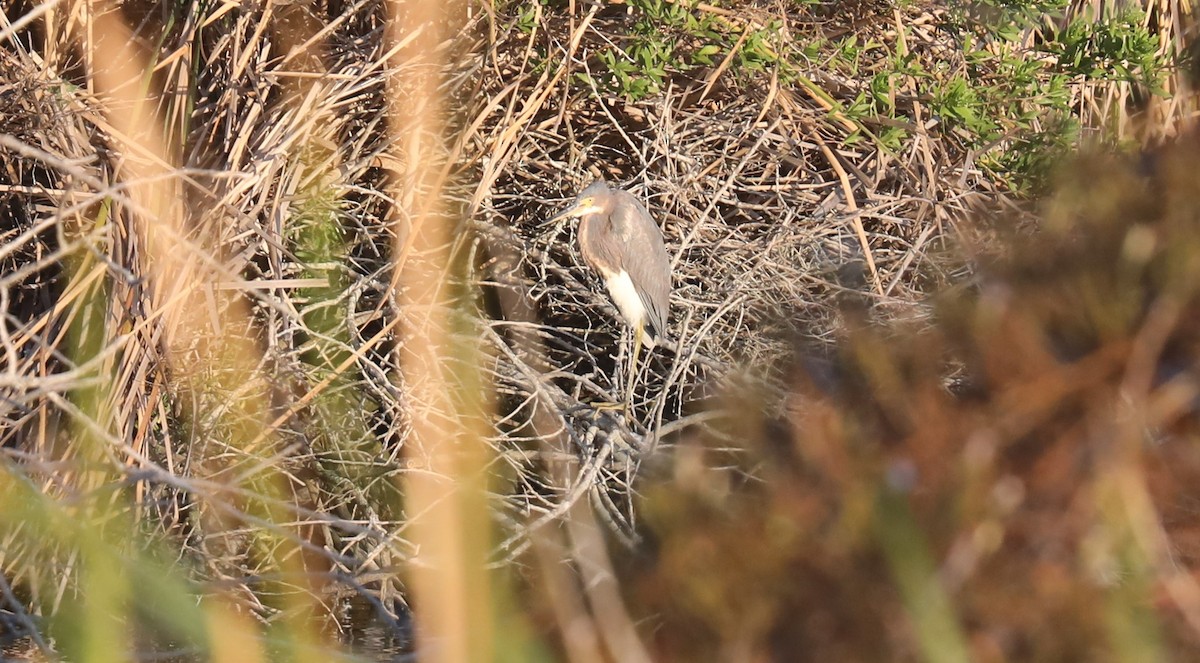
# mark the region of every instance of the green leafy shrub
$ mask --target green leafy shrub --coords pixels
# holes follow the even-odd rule
[[[835,39],[788,40],[781,21],[734,23],[689,1],[630,0],[627,8],[633,18],[626,34],[617,36],[596,55],[603,68],[592,84],[633,101],[659,94],[672,76],[728,60],[730,76],[749,76],[771,70],[782,84],[819,93],[821,86],[805,75],[815,66],[867,84],[862,90],[832,103],[834,113],[858,127],[843,138],[848,144],[870,139],[886,150],[900,150],[912,131],[914,102],[922,105],[936,119],[936,131],[977,152],[979,163],[1017,190],[1035,190],[1047,176],[1049,168],[1077,143],[1082,120],[1111,139],[1120,129],[1103,118],[1080,118],[1079,94],[1090,87],[1135,84],[1154,94],[1161,92],[1161,80],[1171,63],[1161,56],[1158,38],[1148,31],[1142,11],[1130,8],[1098,19],[1084,14],[1067,19],[1068,0],[995,0],[953,4],[948,11],[936,12],[938,38],[957,47],[961,60],[908,51],[904,39],[881,39],[866,30]]]

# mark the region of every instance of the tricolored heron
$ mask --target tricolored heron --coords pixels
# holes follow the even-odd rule
[[[641,346],[645,344],[648,350],[653,349],[657,337],[666,337],[671,281],[671,267],[661,231],[644,205],[629,192],[613,188],[600,179],[582,190],[568,208],[551,218],[548,223],[567,218],[581,218],[577,234],[581,253],[586,263],[603,277],[608,291],[621,314],[633,329],[634,343],[627,389],[626,408],[631,405],[634,378]]]

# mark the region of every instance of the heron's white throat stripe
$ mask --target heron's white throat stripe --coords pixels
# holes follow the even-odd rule
[[[590,205],[576,208],[570,211],[570,215],[577,217],[592,214],[600,213],[604,211],[604,208],[597,205]]]

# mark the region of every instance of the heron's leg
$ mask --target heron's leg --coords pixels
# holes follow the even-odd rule
[[[643,344],[644,326],[636,326],[633,331],[633,350],[630,360],[630,367],[627,379],[625,397],[623,402],[612,403],[606,402],[592,403],[591,407],[595,410],[622,410],[628,415],[631,409],[634,388],[637,371],[638,357]]]
[[[637,366],[640,352],[643,342],[644,326],[639,324],[635,327],[632,354],[630,358],[630,369],[626,387],[625,408],[627,412],[631,409],[634,389],[637,373]]]
[[[610,401],[594,401],[587,403],[594,412],[610,411],[627,411],[628,407],[627,402],[621,402],[617,399]],[[620,360],[625,349],[625,344],[624,329],[622,329],[622,335],[619,341],[619,353],[614,359],[613,379],[618,381],[621,367]]]

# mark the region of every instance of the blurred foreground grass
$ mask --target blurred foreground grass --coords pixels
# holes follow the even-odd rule
[[[687,449],[698,457],[673,479],[645,489],[655,554],[635,562],[632,584],[668,660],[692,660],[717,650],[737,659],[769,652],[777,660],[1188,660],[1200,644],[1196,487],[1200,463],[1196,424],[1200,382],[1196,373],[1200,219],[1197,139],[1189,137],[1149,158],[1150,168],[1100,153],[1085,154],[1065,167],[1043,210],[1041,231],[1008,238],[982,266],[980,286],[939,293],[932,321],[918,325],[861,326],[831,353],[802,352],[794,367],[787,426],[740,439],[735,450],[699,437]],[[749,419],[731,430],[762,430]]]

